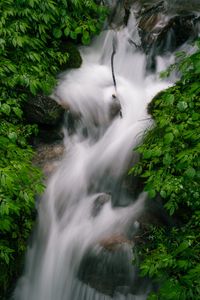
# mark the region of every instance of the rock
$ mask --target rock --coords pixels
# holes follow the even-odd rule
[[[195,0],[191,1],[184,1],[184,5],[181,1],[173,1],[174,5],[169,1],[161,1],[139,0],[134,2],[133,6],[138,24],[138,29],[141,40],[141,47],[147,55],[147,69],[154,70],[156,66],[156,55],[159,55],[174,51],[188,41],[191,41],[198,37],[198,25],[199,21],[197,13],[199,7],[200,12],[200,2],[198,5]],[[195,5],[191,5],[192,2]]]
[[[124,245],[133,245],[132,241],[128,240],[126,237],[119,235],[115,235],[109,238],[105,239],[104,239],[99,242],[100,246],[107,250],[108,251],[114,251],[123,246]]]
[[[33,164],[41,168],[42,169],[45,176],[45,177],[49,177],[57,168],[60,160],[62,159],[64,152],[64,145],[61,143],[56,143],[54,144],[49,144],[51,145],[45,144],[41,144],[37,145],[36,149],[36,153],[33,159]]]
[[[139,277],[138,268],[129,262],[133,260],[133,243],[125,237],[119,235],[117,236],[112,236],[99,242],[99,245],[95,246],[86,253],[80,265],[78,273],[78,278],[80,280],[104,295],[108,295],[115,299],[118,299],[117,294],[125,300],[124,296],[131,295],[135,300],[134,294],[137,300],[137,295],[144,295],[149,291],[150,285],[150,281],[144,278]]]
[[[80,280],[104,295],[108,295],[114,298],[118,292],[123,295],[131,294],[130,295],[140,294],[140,288],[144,282],[144,278],[139,286],[138,284],[138,279],[137,270],[130,262],[133,257],[132,244],[123,237],[111,237],[106,241],[102,241],[102,245],[92,249],[87,252],[83,259],[79,268],[78,275],[79,280]],[[145,284],[144,288],[142,292],[144,292],[148,285],[149,284]]]
[[[164,7],[162,12],[158,10],[158,12],[152,11],[153,12],[144,13],[141,18],[139,24],[140,34],[141,38],[142,46],[146,53],[149,53],[153,47],[155,54],[163,54],[164,52],[173,51],[183,44],[189,39],[193,39],[197,37],[197,33],[195,29],[195,22],[194,24],[195,16],[193,15],[188,15],[170,16],[165,13]]]
[[[38,95],[35,97],[30,98],[28,102],[24,104],[24,110],[25,116],[28,122],[31,123],[42,125],[55,126],[59,124],[62,121],[64,113],[64,109],[54,100],[47,96],[42,95]]]
[[[39,131],[36,137],[34,137],[32,144],[36,147],[41,144],[46,144],[48,145],[57,143],[61,143],[62,139],[63,141],[64,135],[62,129],[62,124],[61,124],[58,126],[52,127],[52,126],[38,125]]]
[[[109,109],[109,116],[110,120],[111,120],[117,116],[117,115],[121,115],[121,105],[119,100],[113,93],[112,97],[112,101]]]
[[[104,193],[101,194],[95,199],[92,210],[92,216],[95,217],[99,214],[103,207],[105,203],[110,202],[111,200],[111,195]]]
[[[65,42],[67,43],[63,43],[62,51],[64,52],[68,52],[69,56],[69,57],[68,61],[64,64],[63,63],[62,68],[61,70],[65,71],[66,69],[73,68],[78,68],[80,67],[82,63],[82,59],[79,51],[76,46],[73,43],[69,42]]]

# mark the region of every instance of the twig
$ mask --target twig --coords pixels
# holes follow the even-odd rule
[[[117,38],[118,37],[114,36],[112,45],[113,47],[113,51],[111,57],[111,67],[112,73],[113,83],[116,91],[117,88],[115,75],[114,70],[114,57],[116,53],[117,45]]]

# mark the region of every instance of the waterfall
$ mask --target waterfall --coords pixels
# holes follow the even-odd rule
[[[150,287],[148,282],[141,282],[141,286],[134,286],[136,270],[131,264],[133,245],[122,241],[129,240],[130,230],[133,235],[137,230],[138,224],[137,220],[142,211],[146,197],[145,193],[140,194],[138,199],[130,199],[129,195],[122,190],[122,176],[126,174],[134,158],[133,149],[141,142],[145,131],[152,125],[152,121],[147,113],[147,104],[157,92],[167,87],[169,83],[160,81],[156,75],[145,75],[146,57],[130,41],[130,37],[136,44],[140,43],[136,22],[132,14],[128,26],[117,30],[107,30],[94,40],[91,46],[80,48],[83,59],[82,68],[75,70],[71,70],[61,74],[58,86],[54,92],[54,98],[64,106],[69,106],[74,119],[74,129],[70,130],[66,120],[63,126],[65,150],[65,154],[57,170],[50,178],[44,195],[40,201],[38,211],[38,224],[27,254],[27,260],[24,275],[20,278],[13,296],[14,300],[83,300],[132,299],[139,300],[146,299]],[[98,288],[98,283],[92,285],[88,275],[91,269],[102,269],[102,275],[106,272],[106,264],[115,257],[116,272],[123,265],[127,273],[126,283],[116,284],[109,293]],[[113,39],[116,40],[117,47],[114,59],[114,69],[116,81],[116,90],[113,84],[111,68],[111,59]],[[118,250],[106,250],[109,246],[109,239],[116,239],[123,237]],[[93,257],[96,265],[91,266],[89,262]]]

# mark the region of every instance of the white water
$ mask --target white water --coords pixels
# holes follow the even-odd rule
[[[105,295],[79,280],[77,276],[82,259],[89,250],[98,253],[102,251],[101,241],[114,236],[126,236],[129,226],[135,222],[142,211],[146,195],[142,193],[132,205],[124,193],[120,193],[120,180],[123,174],[127,172],[133,155],[132,149],[141,141],[145,130],[151,123],[146,111],[147,104],[156,93],[168,85],[160,81],[154,76],[145,77],[145,58],[143,54],[137,52],[128,42],[129,35],[137,42],[138,38],[136,29],[131,31],[133,29],[134,17],[128,27],[117,32],[109,31],[102,33],[90,47],[82,48],[83,64],[80,69],[68,72],[62,79],[55,93],[58,101],[65,102],[79,118],[76,125],[76,130],[73,135],[69,135],[67,128],[64,128],[66,153],[58,169],[49,181],[45,194],[40,204],[38,226],[32,244],[29,248],[24,276],[20,279],[14,294],[14,300],[79,300],[132,299],[139,300],[146,299],[148,287],[136,295],[129,293],[124,295],[116,290],[112,296]],[[115,91],[111,74],[110,59],[112,51],[113,35],[117,35],[118,47],[114,61],[117,86],[117,95],[122,107],[122,118],[118,115],[111,121],[109,115],[109,108],[113,100],[112,95]],[[93,216],[94,202],[101,193],[107,193],[110,192],[116,207],[112,205],[111,200],[105,203],[97,216]],[[131,259],[130,246],[127,250],[125,244],[124,252],[131,267]],[[130,272],[134,277],[134,268]],[[126,208],[126,203],[130,203]]]

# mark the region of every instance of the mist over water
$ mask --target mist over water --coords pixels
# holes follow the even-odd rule
[[[72,113],[76,117],[75,128],[72,133],[65,125],[63,129],[65,136],[64,141],[66,153],[57,170],[49,180],[45,193],[39,204],[39,213],[37,229],[28,251],[25,271],[16,288],[13,299],[18,300],[84,300],[131,299],[140,300],[145,299],[149,289],[149,285],[137,289],[139,293],[127,292],[117,289],[110,295],[97,290],[79,278],[80,267],[85,256],[91,251],[96,255],[102,255],[104,248],[102,241],[108,240],[114,236],[123,236],[127,238],[130,226],[136,231],[137,220],[142,211],[146,196],[143,192],[135,201],[130,200],[125,193],[120,193],[121,178],[127,171],[133,158],[133,149],[142,139],[145,131],[152,123],[146,109],[148,103],[157,92],[167,87],[170,83],[162,82],[154,75],[145,75],[146,57],[127,41],[131,38],[136,44],[140,42],[135,23],[135,18],[131,16],[128,27],[117,31],[109,30],[102,33],[93,43],[90,47],[83,47],[81,51],[83,63],[80,69],[69,71],[61,76],[59,84],[54,93],[54,98],[63,105],[69,106]],[[127,269],[130,285],[134,282],[135,271],[131,264],[132,252],[126,244],[119,250],[123,252],[123,260],[127,260]],[[111,59],[113,39],[117,42],[117,50],[114,59],[114,69],[116,80],[116,90],[113,84],[111,68]],[[116,103],[121,105],[121,113],[115,110]],[[101,197],[107,197],[103,204],[98,202]],[[121,258],[117,258],[119,265]]]

